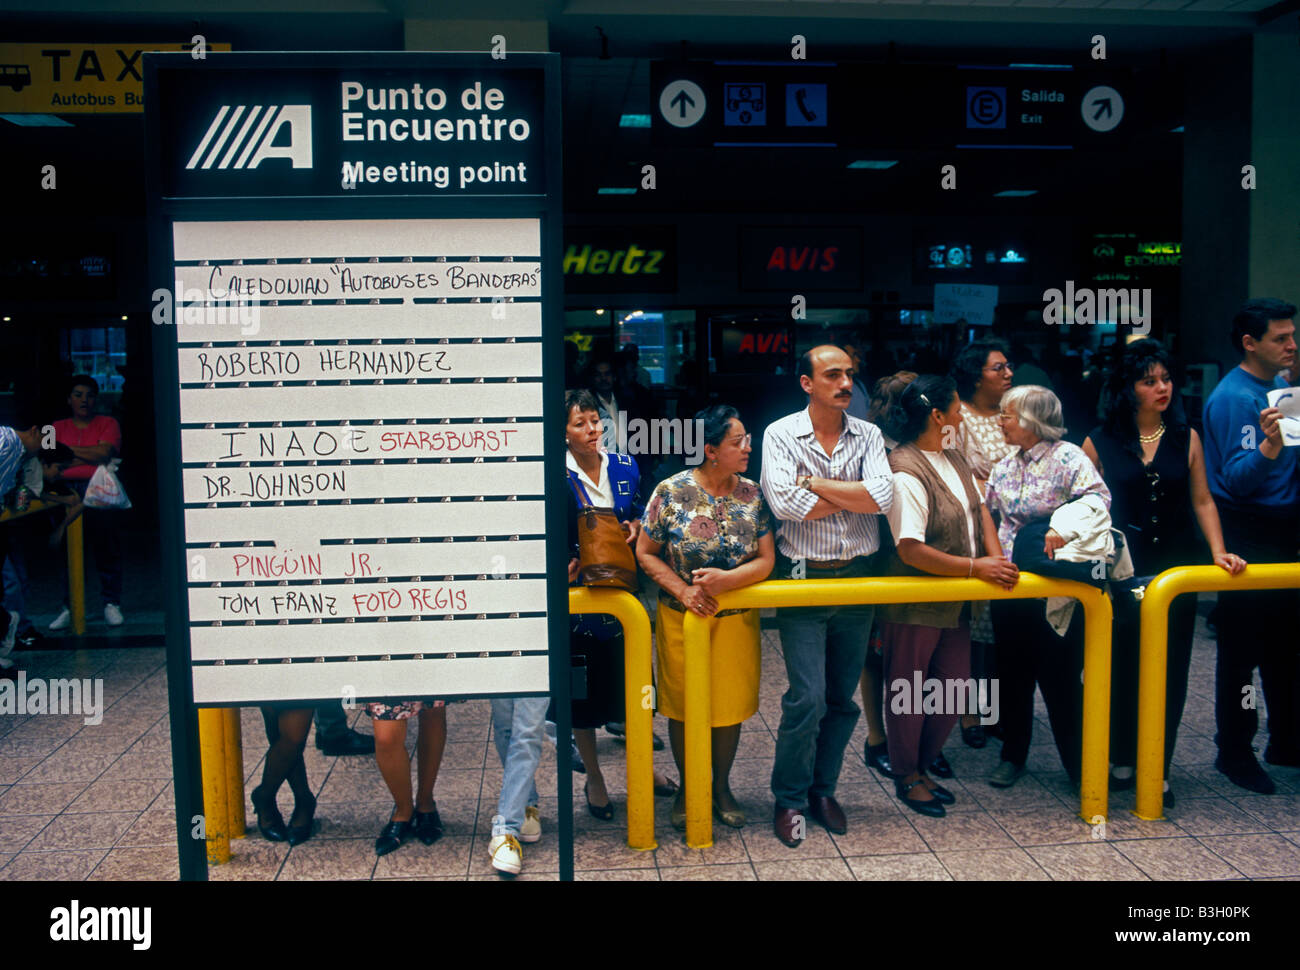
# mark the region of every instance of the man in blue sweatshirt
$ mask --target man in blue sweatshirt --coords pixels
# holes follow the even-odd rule
[[[1205,458],[1208,483],[1219,509],[1226,545],[1251,563],[1296,562],[1300,531],[1300,470],[1296,447],[1283,447],[1278,409],[1267,404],[1268,391],[1289,385],[1278,375],[1285,370],[1294,375],[1297,364],[1294,318],[1297,307],[1276,299],[1253,299],[1244,304],[1233,319],[1232,341],[1244,360],[1221,380],[1207,402],[1204,413]],[[1294,632],[1300,628],[1300,591],[1283,590],[1219,594],[1216,682],[1217,768],[1237,785],[1262,794],[1273,794],[1276,786],[1255,758],[1252,743],[1258,726],[1252,681],[1254,668],[1259,667],[1268,713],[1269,743],[1263,756],[1269,764],[1300,768],[1300,656]]]

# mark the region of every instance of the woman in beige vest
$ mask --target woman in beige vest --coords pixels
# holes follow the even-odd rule
[[[894,475],[894,502],[888,517],[896,547],[887,574],[977,577],[1010,589],[1018,580],[1018,569],[1003,555],[990,515],[982,500],[968,463],[956,448],[961,412],[955,384],[950,378],[923,375],[908,385],[891,411],[886,432],[900,443],[888,456]],[[956,798],[926,774],[962,713],[976,703],[974,692],[955,689],[970,685],[969,604],[961,602],[881,606],[889,756],[899,799],[916,812],[939,818]]]

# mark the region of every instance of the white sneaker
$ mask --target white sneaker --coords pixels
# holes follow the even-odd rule
[[[59,631],[70,627],[71,617],[70,610],[65,606],[59,615],[50,625],[48,629],[51,631]]]
[[[12,653],[15,643],[20,616],[16,611],[7,610],[9,622],[5,635],[0,642],[0,658],[4,658]],[[540,825],[537,830],[540,836]]]
[[[111,626],[120,626],[125,621],[119,605],[108,603],[104,609],[104,614],[106,622]]]
[[[516,875],[522,870],[522,849],[516,837],[510,834],[495,835],[490,842],[489,849],[493,868],[500,872]]]
[[[527,806],[525,810],[525,818],[518,837],[520,842],[527,843],[534,843],[540,840],[542,833],[542,828],[539,808],[534,806]]]

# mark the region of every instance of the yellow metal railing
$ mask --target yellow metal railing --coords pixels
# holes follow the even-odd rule
[[[1108,794],[1111,602],[1100,589],[1081,583],[1021,573],[1018,584],[1010,591],[978,579],[910,577],[781,580],[767,581],[714,596],[721,609],[779,607],[803,607],[1015,599],[1063,596],[1077,598],[1084,608],[1086,625],[1082,742],[1081,817],[1093,823],[1106,817]],[[711,696],[710,646],[707,626],[701,617],[687,611],[684,622],[685,670],[685,774],[687,826],[687,846],[702,849],[712,845],[710,716]]]
[[[628,842],[630,848],[644,852],[657,848],[654,832],[652,718],[653,712],[651,641],[649,618],[640,602],[629,593],[619,590],[588,588],[569,589],[569,612],[614,615],[624,629]],[[242,838],[246,827],[242,753],[240,745],[239,714],[238,708],[199,710],[199,728],[204,790],[205,822],[209,864],[222,864],[230,859],[229,839]]]
[[[1179,567],[1160,573],[1147,586],[1140,606],[1140,652],[1135,814],[1141,819],[1152,820],[1163,818],[1163,796],[1167,666],[1167,639],[1169,607],[1175,597],[1184,593],[1219,591],[1243,591],[1300,587],[1300,563],[1249,565],[1235,578],[1217,566],[1197,566]]]
[[[623,627],[625,655],[625,717],[626,727],[628,846],[634,850],[647,851],[657,848],[654,831],[652,720],[654,708],[650,625],[648,615],[639,600],[629,593],[618,590],[585,587],[569,589],[569,610],[571,614],[595,613],[613,615]]]
[[[69,583],[68,596],[73,632],[77,635],[83,635],[85,631],[84,537],[83,517],[79,515],[66,529],[67,560]],[[60,504],[34,499],[22,513],[7,508],[0,511],[0,524],[53,508],[62,509],[67,508]]]

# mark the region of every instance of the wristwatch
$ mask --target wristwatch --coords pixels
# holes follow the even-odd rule
[[[811,486],[811,475],[804,475],[799,481],[799,486],[805,490],[812,491]]]

